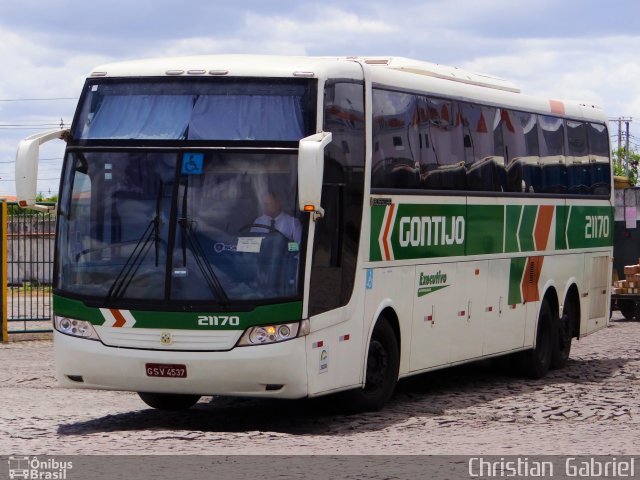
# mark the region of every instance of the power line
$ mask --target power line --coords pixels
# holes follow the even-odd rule
[[[46,130],[54,128],[51,126],[47,126],[49,127],[0,127],[0,130],[8,130],[6,131],[13,130]],[[58,126],[60,125],[55,125]]]
[[[58,180],[61,178],[59,177],[52,177],[50,178],[38,178],[37,181],[49,181]],[[0,182],[13,182],[16,180],[14,179],[0,179]]]
[[[63,128],[65,124],[69,124],[71,122],[66,122],[62,121],[62,127],[60,122],[56,123],[42,124],[0,124],[0,129],[39,129],[43,128],[48,129],[58,127]]]
[[[49,98],[27,98],[5,99],[0,99],[0,102],[7,102],[38,101],[51,101],[72,100],[76,100],[79,98],[77,97],[53,97]]]
[[[622,149],[623,137],[626,137],[625,146],[625,150],[628,151],[629,137],[629,124],[633,121],[632,117],[622,117],[610,118],[609,121],[617,124],[618,130],[617,140],[618,146],[618,150]],[[626,133],[623,131],[622,125],[624,121]]]
[[[36,127],[53,126],[57,126],[60,124],[58,123],[44,123],[40,124],[0,124],[0,127]]]
[[[54,127],[58,127],[61,129],[70,124],[70,122],[61,117],[59,122],[55,123],[50,123],[16,124],[0,124],[0,130],[22,130],[26,129],[31,130],[35,130],[50,129]]]
[[[63,160],[63,157],[54,157],[50,158],[43,158],[39,159],[40,162],[45,161],[58,161]],[[12,160],[8,161],[0,161],[0,164],[14,164],[15,162],[15,160]]]

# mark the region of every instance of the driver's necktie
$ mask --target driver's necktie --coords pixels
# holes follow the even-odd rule
[[[276,224],[275,218],[271,217],[270,226],[271,229],[274,230],[275,230],[275,222]]]

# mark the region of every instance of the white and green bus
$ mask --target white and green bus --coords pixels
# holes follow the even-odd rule
[[[399,378],[484,358],[511,355],[526,375],[537,378],[567,362],[572,340],[607,326],[612,249],[612,184],[607,116],[595,105],[528,97],[506,80],[404,58],[237,56],[188,57],[118,63],[99,67],[88,76],[71,129],[30,136],[19,145],[16,165],[17,193],[22,206],[34,207],[39,144],[58,137],[67,142],[59,199],[53,295],[55,354],[58,381],[65,387],[136,391],[149,406],[165,409],[188,409],[203,395],[297,398],[344,392],[352,409],[380,409],[389,399]]]

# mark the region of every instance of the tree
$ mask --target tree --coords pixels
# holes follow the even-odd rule
[[[630,149],[628,156],[625,148],[622,147],[613,151],[613,156],[612,160],[613,164],[613,174],[619,176],[628,176],[631,186],[636,186],[638,179],[638,167],[640,163],[640,153],[634,149]]]
[[[45,196],[42,192],[39,192],[36,196],[36,202],[40,203],[41,202],[48,203],[46,202],[57,203],[58,196],[56,195]]]

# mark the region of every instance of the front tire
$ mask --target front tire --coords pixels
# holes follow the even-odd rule
[[[200,395],[176,394],[154,393],[138,392],[139,397],[149,406],[158,410],[171,411],[180,411],[189,409],[199,401]]]
[[[388,402],[392,395],[398,378],[400,358],[398,344],[394,330],[385,318],[380,318],[375,327],[370,341],[367,358],[366,377],[364,388],[354,390],[347,392],[347,399],[350,409],[357,411],[378,411]]]

